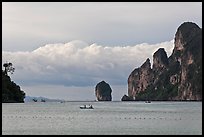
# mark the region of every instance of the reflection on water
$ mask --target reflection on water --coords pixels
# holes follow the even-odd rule
[[[154,102],[150,103],[138,102],[67,102],[63,103],[55,102],[40,102],[38,103],[26,103],[22,104],[14,103],[10,104],[4,103],[2,105],[2,134],[19,134],[17,135],[26,134],[39,134],[46,135],[50,134],[67,135],[76,134],[83,135],[98,134],[102,135],[109,134],[125,134],[146,135],[159,134],[172,135],[181,134],[185,135],[196,134],[202,134],[202,102]],[[92,104],[95,109],[80,109],[79,107],[85,104],[87,105]]]

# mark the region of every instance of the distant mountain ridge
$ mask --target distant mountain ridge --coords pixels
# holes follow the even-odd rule
[[[25,96],[24,102],[34,102],[35,99],[37,102],[44,102],[42,101],[49,102],[61,102],[65,100],[60,99],[51,99],[43,97],[39,96],[41,97],[27,96]],[[34,99],[34,100],[33,101],[33,99]]]
[[[179,26],[175,35],[174,47],[173,52],[169,58],[167,56],[165,51],[162,47],[156,51],[153,56],[153,68],[151,68],[150,60],[148,58],[142,65],[142,66],[132,71],[128,78],[128,96],[126,95],[123,96],[122,100],[183,100],[202,100],[202,30],[197,24],[190,22],[185,22]]]

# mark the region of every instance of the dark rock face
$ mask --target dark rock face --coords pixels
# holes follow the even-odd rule
[[[153,58],[153,71],[156,72],[161,72],[168,67],[168,58],[166,53],[164,49],[165,48],[160,48],[154,53]]]
[[[186,22],[181,25],[178,29],[175,36],[175,47],[172,54],[172,58],[174,58],[174,62],[177,58],[177,60],[180,64],[180,79],[178,87],[178,93],[177,99],[182,100],[202,100],[202,29],[194,23],[188,22]]]
[[[169,63],[167,55],[165,50],[163,49],[165,48],[159,48],[153,55],[153,66],[152,70],[153,82],[152,84],[158,83],[159,79],[160,80],[159,78],[163,72],[167,70],[168,68]]]
[[[189,45],[187,43],[191,42],[197,35],[200,35],[198,34],[202,31],[197,24],[190,22],[183,22],[185,23],[181,24],[177,30],[176,34],[175,35],[175,46],[174,51],[177,50],[185,50],[183,49]]]
[[[111,101],[112,99],[112,95],[111,97],[112,90],[109,84],[104,81],[102,81],[98,83],[95,88],[95,94],[98,101]]]
[[[133,101],[133,98],[130,97],[126,95],[124,95],[121,100],[122,101]]]
[[[168,58],[164,49],[162,47],[156,51],[153,56],[153,69],[150,68],[150,62],[146,61],[142,66],[134,70],[130,75],[128,79],[128,96],[136,100],[144,100],[147,98],[151,100],[202,100],[202,29],[198,27],[195,23],[190,22],[186,22],[181,24],[177,31],[175,35],[175,40],[174,44],[175,44],[172,55]]]

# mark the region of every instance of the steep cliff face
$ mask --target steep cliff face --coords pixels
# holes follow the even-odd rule
[[[154,71],[152,71],[153,75],[152,73],[153,79],[153,84],[159,83],[158,82],[160,79],[159,78],[162,73],[167,70],[169,64],[167,55],[164,49],[165,48],[159,48],[153,55],[153,66],[152,70]]]
[[[177,98],[180,100],[201,100],[202,98],[202,30],[194,23],[186,22],[188,23],[183,23],[178,29],[175,36],[175,47],[172,54],[173,58],[177,58],[179,62],[181,67],[180,74],[180,79],[178,87],[178,93],[179,93]],[[180,54],[177,55],[178,51]],[[181,47],[183,48],[178,48]]]
[[[162,47],[156,51],[153,56],[153,69],[150,68],[150,62],[146,61],[142,66],[134,70],[130,75],[128,79],[128,96],[136,100],[143,100],[147,99],[156,100],[202,100],[202,29],[198,27],[195,23],[189,22],[185,22],[179,26],[175,35],[175,46],[173,50],[172,55],[168,58],[164,49]]]
[[[159,73],[164,72],[162,71],[168,67],[168,58],[166,53],[164,49],[165,48],[160,48],[154,53],[153,58],[153,70],[155,73]]]
[[[112,99],[112,95],[111,97],[112,90],[109,84],[104,81],[102,81],[98,83],[95,88],[95,94],[98,101],[111,101]]]
[[[136,97],[138,93],[142,92],[146,89],[148,85],[152,83],[153,78],[151,66],[150,61],[149,57],[141,67],[134,70],[130,75],[128,79],[128,96],[132,98],[135,98]]]

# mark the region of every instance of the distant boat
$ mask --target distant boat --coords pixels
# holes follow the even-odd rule
[[[84,106],[80,106],[80,109],[94,109],[92,105],[82,105]]]
[[[149,101],[145,101],[145,103],[151,103],[151,101],[147,100]]]
[[[45,99],[41,99],[41,102],[46,102]]]

